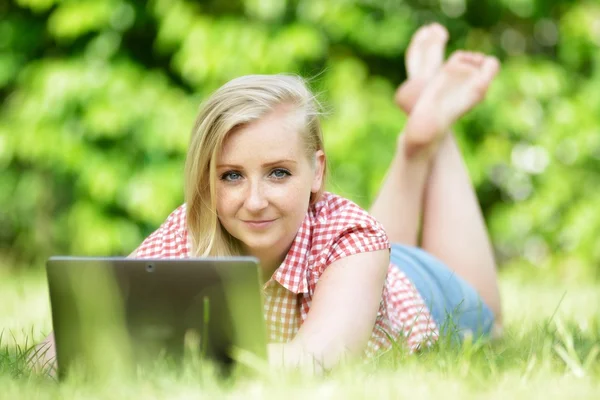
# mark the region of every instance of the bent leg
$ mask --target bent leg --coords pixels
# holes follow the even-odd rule
[[[435,146],[425,146],[416,154],[413,147],[406,140],[406,135],[402,134],[398,140],[394,157],[380,190],[369,212],[384,226],[391,242],[402,243],[408,245],[416,246],[418,242],[418,236],[424,197],[424,191],[430,171],[432,160],[435,154]],[[442,65],[448,33],[445,28],[438,24],[431,24],[421,27],[413,36],[406,54],[406,63],[409,82],[427,82],[434,76]],[[407,112],[411,109],[422,90],[421,86],[406,84],[397,89],[395,100],[397,104]]]
[[[497,70],[497,61],[478,54],[459,52],[454,55],[435,80],[428,85],[423,85],[423,95],[419,96],[406,128],[407,136],[405,140],[414,148],[428,146],[438,138],[442,138],[438,145],[424,190],[422,210],[423,224],[421,234],[421,245],[423,249],[440,259],[459,276],[471,284],[494,313],[499,327],[501,323],[501,309],[494,256],[477,198],[461,155],[451,132],[441,136],[440,129],[447,130],[458,117],[481,101]],[[384,222],[384,227],[402,224],[402,220]],[[418,89],[413,84],[411,94],[403,99],[414,97]],[[390,204],[394,194],[385,193],[386,181],[382,190],[387,196]],[[410,100],[401,105],[406,109],[412,109]],[[401,197],[407,192],[397,191],[394,196]],[[421,208],[413,208],[409,212],[421,212]],[[398,240],[403,243],[413,244],[416,240],[409,242]],[[391,240],[397,240],[392,231]],[[401,207],[403,202],[398,202],[396,206]],[[394,215],[388,213],[388,219]]]
[[[479,204],[461,155],[451,132],[447,131],[456,118],[482,100],[487,89],[497,70],[497,61],[478,54],[457,52],[449,62],[450,67],[435,80],[431,75],[441,64],[447,33],[443,27],[435,24],[420,29],[414,36],[407,54],[407,69],[410,79],[398,89],[395,98],[397,105],[408,113],[417,108],[417,117],[412,115],[406,128],[408,136],[404,135],[399,140],[396,155],[376,200],[370,212],[383,224],[391,241],[411,245],[417,245],[420,220],[422,215],[421,247],[442,261],[459,276],[471,284],[494,313],[499,327],[501,323],[501,309],[494,256]],[[421,94],[428,89],[429,93],[425,100],[421,101]],[[430,88],[432,80],[440,82],[437,88]],[[431,120],[435,115],[446,114],[443,119]],[[414,149],[420,150],[415,158]]]
[[[438,150],[425,191],[421,245],[423,249],[438,257],[459,275],[474,287],[496,316],[498,327],[501,323],[501,306],[494,255],[477,197],[454,137],[450,134],[445,136]],[[453,121],[481,101],[498,70],[499,65],[495,59],[474,53],[456,52],[450,59],[432,83],[426,87],[416,104],[406,130],[411,129],[410,122],[414,122],[412,127],[423,138],[430,128],[430,134],[436,134],[434,127],[436,119],[439,127],[449,129]],[[433,123],[429,118],[433,109],[438,110]]]
[[[425,187],[430,173],[432,155],[418,156],[408,156],[406,146],[402,135],[398,141],[396,153],[380,190],[369,212],[383,225],[390,241],[415,246],[417,245],[421,214],[424,200]]]
[[[448,135],[440,147],[432,168],[425,194],[421,247],[444,262],[460,276],[472,285],[495,314],[498,323],[501,323],[501,307],[495,260],[492,247],[477,197],[461,155],[453,135]]]

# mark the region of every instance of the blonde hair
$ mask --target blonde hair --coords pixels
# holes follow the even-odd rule
[[[185,199],[187,210],[187,227],[192,249],[192,256],[225,256],[241,254],[239,241],[230,235],[221,225],[216,212],[216,158],[228,133],[238,127],[261,118],[280,105],[291,105],[304,117],[300,129],[305,144],[307,156],[314,160],[315,151],[324,150],[320,122],[320,105],[301,77],[286,75],[251,75],[234,79],[222,86],[208,98],[201,108],[193,129],[185,165]],[[310,204],[314,204],[323,192],[324,183],[318,193],[311,193]]]

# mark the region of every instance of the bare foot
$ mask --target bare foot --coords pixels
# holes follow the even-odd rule
[[[395,103],[408,114],[412,109],[416,103],[421,93],[427,84],[435,75],[442,65],[444,58],[445,46],[449,36],[446,28],[436,22],[419,28],[412,37],[406,55],[405,59],[407,74],[407,79],[397,90],[395,94]]]
[[[451,126],[455,121],[471,109],[483,99],[491,82],[499,70],[499,63],[496,58],[477,53],[456,51],[426,87],[417,102],[407,123],[403,140],[406,154],[410,156],[423,150],[429,150],[425,154],[433,154]]]

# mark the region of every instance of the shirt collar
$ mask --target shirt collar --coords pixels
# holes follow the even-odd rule
[[[279,268],[275,271],[271,279],[277,282],[290,291],[296,294],[305,293],[309,292],[308,277],[309,268],[308,265],[308,258],[311,245],[312,235],[310,210],[306,215],[286,256]]]

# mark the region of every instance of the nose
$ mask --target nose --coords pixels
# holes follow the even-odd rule
[[[249,185],[244,204],[245,208],[250,212],[255,213],[260,211],[266,208],[268,204],[267,197],[265,196],[264,189],[260,182],[249,183]]]

